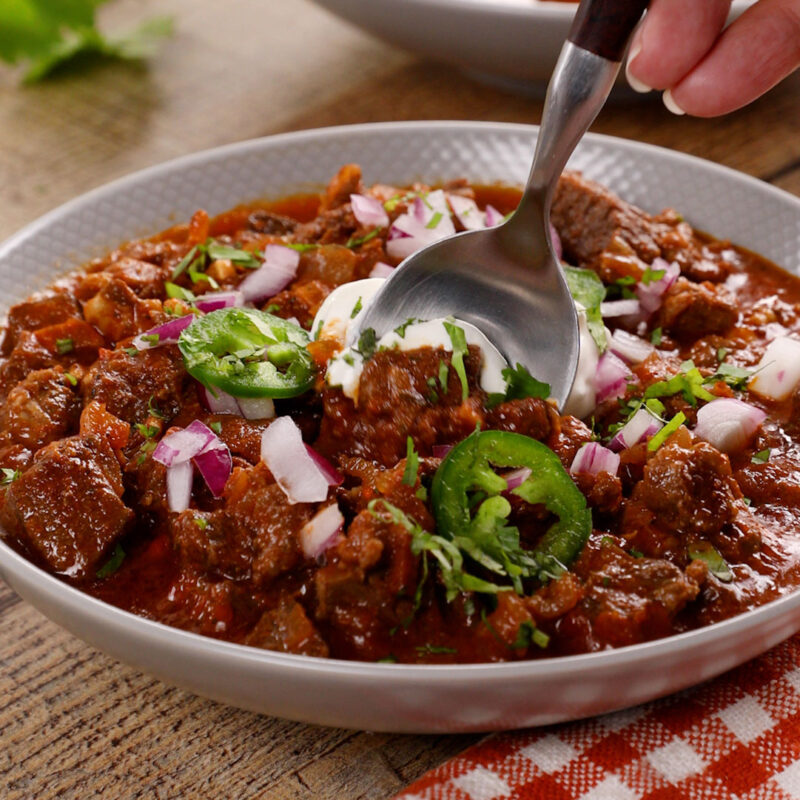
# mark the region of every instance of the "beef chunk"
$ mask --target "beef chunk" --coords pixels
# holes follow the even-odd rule
[[[286,319],[296,318],[303,327],[310,329],[317,311],[331,290],[331,285],[319,280],[312,280],[292,286],[280,292],[271,298],[265,305],[278,307],[273,313]]]
[[[247,222],[250,229],[256,232],[269,235],[283,236],[292,233],[298,224],[296,220],[264,210],[257,210],[249,215]]]
[[[254,628],[245,640],[245,644],[270,650],[321,657],[329,656],[329,648],[310,620],[301,604],[291,599],[283,599],[278,606],[265,612]]]
[[[295,567],[303,559],[296,534],[313,515],[313,508],[306,504],[291,505],[282,490],[278,486],[263,462],[252,468],[235,470],[225,489],[225,504],[222,509],[205,513],[188,510],[171,522],[171,533],[182,562],[200,570],[238,579],[250,578],[257,584],[265,585],[279,575]]]
[[[487,414],[486,423],[486,428],[519,433],[541,441],[545,441],[552,437],[558,436],[560,432],[560,418],[556,410],[549,403],[539,398],[525,398],[505,402],[498,405]]]
[[[320,208],[323,212],[349,203],[351,194],[364,192],[361,169],[357,164],[347,164],[342,167],[330,182],[322,199]]]
[[[648,558],[635,558],[604,537],[595,537],[587,544],[573,569],[583,581],[584,598],[562,621],[561,629],[568,643],[572,638],[576,650],[593,650],[629,645],[673,633],[672,619],[685,605],[696,598],[700,590],[695,570],[684,572],[670,561]]]
[[[705,442],[691,443],[688,432],[684,430],[673,435],[645,465],[643,480],[636,486],[632,497],[633,505],[641,504],[655,516],[659,525],[669,531],[685,536],[707,537],[718,532],[737,515],[737,501],[742,495],[733,478],[729,458]],[[630,519],[630,514],[626,513],[626,525]]]
[[[33,331],[43,327],[63,322],[69,319],[80,315],[80,311],[74,298],[64,290],[55,290],[36,294],[27,300],[12,307],[8,314],[8,323],[6,337],[4,343],[4,352],[9,352],[16,344],[20,331]]]
[[[124,280],[104,274],[100,275],[104,279],[102,287],[93,297],[85,302],[83,308],[85,319],[99,330],[110,342],[118,342],[142,332],[156,325],[160,310],[160,303],[152,300],[140,300]]]
[[[87,436],[75,436],[51,443],[38,452],[33,463],[9,488],[3,518],[5,524],[28,542],[53,571],[77,578],[88,578],[95,572],[111,547],[123,534],[133,519],[133,513],[121,500],[123,489],[120,467],[110,448],[103,440]]]
[[[684,274],[695,280],[723,281],[731,269],[726,250],[707,246],[674,211],[668,210],[654,217],[625,202],[603,187],[573,172],[565,172],[559,181],[554,199],[551,218],[560,235],[567,260],[595,269],[605,281],[610,282],[625,276],[640,277],[643,268],[658,257],[677,262]]]
[[[366,364],[361,377],[357,412],[352,401],[335,388],[324,391],[324,411],[318,445],[324,452],[369,457],[386,466],[392,466],[405,455],[408,435],[413,438],[421,455],[429,455],[434,444],[452,444],[462,439],[485,422],[477,382],[482,357],[478,348],[471,346],[465,365],[472,396],[462,403],[462,388],[456,372],[450,365],[451,354],[441,349],[428,348],[410,351],[388,350],[377,352]],[[441,361],[449,366],[446,392],[437,381]]]
[[[303,281],[318,280],[323,282],[330,287],[335,287],[353,280],[358,277],[356,273],[359,259],[352,249],[336,244],[321,246],[302,254],[298,270],[298,279]]]
[[[142,298],[164,298],[164,281],[170,278],[171,268],[125,256],[111,263],[105,270],[105,274],[114,276],[123,282],[138,296]]]
[[[176,415],[180,408],[180,396],[187,376],[183,367],[183,361],[176,346],[164,346],[139,352],[135,355],[128,355],[124,350],[102,351],[99,358],[87,373],[81,383],[81,392],[85,402],[95,400],[104,403],[108,412],[131,424],[144,422],[149,415],[148,406],[152,403],[168,420]]]
[[[666,293],[662,307],[659,311],[656,324],[661,326],[677,339],[693,339],[712,334],[722,334],[736,322],[738,315],[734,298],[725,287],[704,283],[697,284],[680,277]]]
[[[33,450],[64,436],[76,425],[80,414],[81,404],[66,378],[62,369],[57,367],[32,372],[11,390],[0,413],[0,428],[4,433],[4,440],[9,443],[19,444]]]

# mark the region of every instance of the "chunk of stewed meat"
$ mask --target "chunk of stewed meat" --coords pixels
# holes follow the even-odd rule
[[[252,646],[275,651],[322,657],[328,657],[329,648],[307,615],[302,605],[294,600],[285,597],[278,606],[265,612],[245,640],[245,644]]]
[[[734,297],[724,286],[716,286],[710,283],[693,283],[680,276],[666,294],[661,308],[658,314],[656,324],[678,339],[689,340],[712,334],[721,334],[728,330],[737,320],[738,314]]]
[[[79,307],[73,296],[65,290],[53,290],[36,294],[27,300],[12,307],[8,313],[7,329],[3,347],[4,352],[9,352],[16,344],[20,331],[33,331],[43,327],[63,322],[72,317],[76,317],[80,315]]]
[[[104,275],[105,280],[101,289],[82,305],[85,319],[99,330],[111,342],[118,342],[154,327],[158,320],[161,304],[155,300],[140,300],[132,289],[120,278]]]
[[[700,588],[695,570],[683,571],[668,560],[631,556],[608,538],[595,536],[587,545],[573,568],[583,582],[584,599],[562,620],[561,627],[566,639],[577,650],[595,650],[628,645],[667,635],[673,632],[673,621],[677,613],[698,596]]]
[[[658,525],[681,536],[695,536],[706,537],[716,533],[736,517],[741,492],[733,478],[729,458],[705,442],[692,443],[688,433],[685,429],[673,435],[647,462],[644,468],[642,481],[636,485],[632,498],[632,506],[640,504],[655,515]],[[630,517],[626,512],[626,523]]]
[[[86,403],[95,400],[104,404],[109,413],[131,424],[144,422],[151,413],[150,409],[154,406],[165,420],[169,420],[177,414],[181,406],[181,394],[187,378],[179,351],[176,346],[164,346],[130,354],[124,350],[102,351],[98,360],[94,363],[81,382],[81,393]]]
[[[111,548],[125,532],[135,515],[122,501],[123,486],[120,466],[109,446],[101,439],[88,436],[74,436],[48,444],[38,452],[33,463],[9,488],[3,515],[3,522],[30,546],[54,572],[77,578],[87,578],[93,575]]]
[[[285,494],[275,482],[267,467],[263,463],[250,469],[235,469],[224,491],[225,504],[222,509],[205,513],[189,510],[177,516],[171,523],[171,533],[181,561],[194,569],[238,579],[248,578],[258,585],[264,586],[279,575],[295,567],[303,559],[297,534],[315,510],[307,504],[290,504]]]
[[[76,427],[82,404],[60,366],[32,372],[9,392],[5,404],[0,411],[0,428],[3,432],[2,441],[11,444],[19,444],[34,451],[50,442],[65,436]]]

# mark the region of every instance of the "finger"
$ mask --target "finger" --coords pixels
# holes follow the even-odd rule
[[[626,72],[629,82],[636,91],[647,91],[651,88],[666,89],[678,83],[712,48],[722,29],[728,16],[731,0],[653,0],[645,17],[635,35],[631,45]]]
[[[760,96],[800,66],[800,0],[761,0],[752,6],[724,32],[709,54],[665,95],[665,103],[674,105],[676,110],[703,117],[717,116],[738,109]]]

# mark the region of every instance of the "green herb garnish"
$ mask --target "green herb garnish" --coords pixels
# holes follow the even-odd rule
[[[768,462],[771,455],[771,448],[765,448],[752,456],[751,462],[755,464],[763,464]]]
[[[73,387],[77,385],[78,381],[76,376],[69,372],[64,372],[64,376],[67,380]]]
[[[453,352],[451,363],[459,378],[462,388],[462,401],[467,399],[469,392],[468,381],[463,357],[469,353],[464,330],[453,321],[446,320],[443,324],[451,341]]]
[[[20,469],[2,468],[0,472],[3,476],[0,479],[0,486],[7,486],[17,480],[21,475]]]
[[[356,349],[365,360],[369,360],[374,355],[377,345],[377,337],[374,328],[366,328],[361,333],[359,337]]]
[[[126,554],[119,542],[118,541],[111,557],[96,573],[97,578],[103,579],[115,573],[120,567],[125,558]]]
[[[574,300],[582,305],[585,310],[589,331],[601,353],[607,348],[607,339],[600,309],[606,295],[606,290],[600,278],[591,270],[565,266],[564,273],[568,286]]]
[[[535,627],[534,623],[530,620],[525,620],[520,624],[515,641],[511,646],[512,649],[527,649],[532,643],[543,649],[548,646],[550,638],[547,634]]]
[[[433,655],[444,654],[457,654],[457,649],[444,646],[438,646],[427,643],[415,648],[419,655],[425,655],[429,654]]]
[[[686,415],[682,412],[678,412],[669,422],[648,441],[647,448],[649,452],[655,452],[673,432],[675,432],[686,420]]]
[[[350,319],[354,319],[363,308],[362,297],[359,295],[358,299],[351,312]]]
[[[360,246],[376,238],[380,234],[380,229],[376,228],[363,236],[358,238],[352,237],[347,240],[345,244],[345,247],[352,249]]]
[[[412,437],[408,435],[407,442],[406,464],[404,474],[402,479],[402,483],[408,486],[414,486],[417,481],[419,465],[419,456],[415,449]]]
[[[691,560],[699,560],[705,562],[708,567],[709,572],[720,580],[721,582],[728,583],[733,581],[734,577],[732,570],[720,553],[708,542],[703,541],[690,544],[688,548],[688,555]]]
[[[74,347],[74,343],[72,338],[61,338],[56,340],[55,344],[57,353],[61,355],[67,354],[73,351]]]
[[[655,346],[660,346],[662,339],[662,328],[659,326],[654,329],[651,333],[650,339],[651,343]]]

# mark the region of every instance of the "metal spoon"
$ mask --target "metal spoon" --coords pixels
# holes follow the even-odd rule
[[[647,5],[647,0],[582,0],[549,84],[530,174],[520,204],[512,216],[499,227],[461,233],[435,243],[408,257],[391,276],[363,315],[358,329],[373,328],[378,337],[410,318],[426,320],[451,315],[474,324],[494,343],[512,365],[523,363],[535,377],[548,383],[559,407],[563,407],[572,387],[579,355],[578,321],[575,308],[550,240],[549,215],[554,187],[573,150],[605,102],[616,78],[628,40]]]

